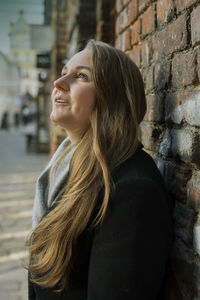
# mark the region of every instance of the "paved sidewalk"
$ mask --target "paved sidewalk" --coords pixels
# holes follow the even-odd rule
[[[45,154],[25,153],[25,141],[24,137],[19,130],[10,129],[12,130],[6,131],[0,130],[0,215],[0,300],[27,300],[27,271],[22,267],[27,257],[27,250],[25,247],[25,242],[28,234],[31,228],[31,219],[32,209],[36,180],[41,171],[47,163],[49,155]]]

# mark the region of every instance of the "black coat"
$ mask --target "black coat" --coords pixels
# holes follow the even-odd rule
[[[150,156],[139,147],[135,154],[118,168],[113,177],[116,188],[115,194],[111,198],[104,222],[93,230],[85,230],[80,237],[78,244],[78,251],[73,270],[70,277],[70,285],[60,294],[54,293],[53,289],[44,289],[37,286],[29,281],[29,300],[35,300],[116,300],[165,300],[166,274],[168,260],[173,240],[173,228],[171,204],[169,203],[162,178],[154,162]]]

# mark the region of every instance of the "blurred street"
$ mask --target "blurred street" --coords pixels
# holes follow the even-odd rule
[[[26,238],[31,228],[31,218],[35,187],[36,180],[41,171],[47,163],[48,159],[48,154],[26,153],[25,146],[25,138],[19,129],[11,129],[9,130],[0,130],[0,300],[27,300],[27,271],[23,268],[23,264],[27,256],[27,251],[25,247]]]

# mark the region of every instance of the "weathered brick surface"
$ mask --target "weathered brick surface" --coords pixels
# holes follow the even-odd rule
[[[197,66],[198,80],[200,84],[200,48],[198,48],[197,57]]]
[[[117,18],[116,30],[117,34],[118,34],[124,30],[129,24],[129,18],[128,11],[128,7],[124,7],[126,8],[124,9],[123,10]]]
[[[142,70],[142,72],[145,88],[147,93],[153,89],[154,87],[154,75],[153,77],[154,71],[154,67],[152,66],[147,68],[146,68]]]
[[[128,11],[129,23],[133,23],[138,16],[138,2],[133,0],[129,3],[128,7]]]
[[[188,204],[193,206],[196,209],[200,209],[200,171],[195,171],[194,170],[193,175],[188,183],[187,187],[188,199]]]
[[[169,128],[166,128],[163,134],[163,137],[161,142],[160,145],[158,153],[159,155],[159,159],[161,156],[163,160],[166,160],[167,158],[172,156],[171,153],[171,146],[172,140]]]
[[[189,248],[192,248],[193,246],[193,231],[194,221],[195,217],[193,212],[192,209],[188,208],[187,204],[183,203],[177,201],[175,206],[174,215],[174,216],[176,219],[174,226],[176,238],[177,239],[181,240],[182,243]]]
[[[123,6],[123,0],[116,0],[116,11],[119,12],[122,10]]]
[[[152,156],[165,179],[166,185],[171,197],[175,202],[174,216],[175,228],[175,241],[173,251],[173,263],[176,271],[178,283],[181,289],[182,299],[200,299],[200,267],[200,261],[195,252],[200,256],[200,216],[199,212],[200,206],[200,123],[200,0],[133,0],[129,2],[125,0],[121,5],[117,29],[117,45],[124,49],[140,68],[144,80],[147,103],[147,111],[140,127],[140,138],[147,152]],[[138,5],[138,9],[131,20],[128,10],[130,6]],[[125,33],[128,28],[131,28],[131,45],[127,44]]]
[[[130,52],[128,53],[130,57],[136,64],[140,69],[141,63],[141,47],[139,44],[138,46],[134,46]]]
[[[150,0],[138,0],[138,8],[140,14],[145,8],[147,8],[149,6]]]
[[[177,11],[178,13],[184,10],[189,7],[196,2],[198,1],[196,0],[176,0],[177,6]]]
[[[191,14],[191,29],[192,43],[193,45],[200,41],[200,26],[199,22],[200,18],[200,6],[198,6]]]
[[[147,104],[147,110],[144,119],[146,121],[159,122],[163,121],[164,117],[164,103],[163,94],[161,93],[159,94],[150,94],[146,96]]]
[[[117,34],[119,34],[121,30],[121,26],[122,18],[123,17],[121,13],[118,17],[117,15],[116,22],[115,28],[116,32],[116,33],[118,36],[119,38],[119,35]]]
[[[166,121],[171,123],[180,124],[183,120],[183,108],[182,104],[185,98],[186,97],[187,97],[188,93],[186,93],[187,95],[183,92],[184,93],[179,92],[181,93],[176,92],[178,93],[169,93],[166,98],[165,101],[165,119]]]
[[[187,203],[187,185],[192,175],[192,169],[186,165],[184,164],[179,164],[175,162],[171,161],[167,161],[165,165],[165,177],[168,190],[178,199]]]
[[[125,51],[126,51],[131,48],[131,29],[129,28],[123,32],[122,37],[122,50]]]
[[[130,1],[131,0],[123,0],[123,5],[126,6]]]
[[[142,65],[144,66],[148,66],[150,63],[150,59],[151,61],[153,53],[152,50],[152,44],[151,39],[149,39],[144,41],[143,40],[142,47]]]
[[[161,136],[162,132],[162,128],[157,126],[156,128],[153,124],[151,124],[146,122],[142,122],[140,126],[140,133],[142,144],[144,145],[145,149],[152,151],[157,152],[159,148],[159,137]]]
[[[137,44],[140,40],[140,35],[141,31],[140,20],[137,20],[137,22],[136,20],[132,26],[132,33],[131,44],[133,45]]]
[[[170,61],[162,61],[161,63],[157,63],[154,68],[154,85],[156,89],[161,89],[165,88],[168,83],[169,83],[170,75]]]
[[[184,92],[169,93],[166,98],[165,103],[165,117],[166,121],[177,124],[179,124],[184,121],[193,126],[200,126],[200,92],[198,91],[192,91],[190,92],[186,91],[182,91]]]
[[[142,35],[144,36],[149,33],[150,33],[155,30],[155,10],[154,5],[151,5],[144,13],[142,17]]]
[[[162,26],[162,25],[170,20],[174,15],[175,14],[173,1],[171,0],[159,0],[157,3],[157,22],[158,26]]]
[[[195,252],[199,255],[200,255],[200,222],[198,219],[198,221],[195,225],[193,229],[193,248]]]
[[[177,20],[171,23],[166,27],[162,30],[157,32],[153,38],[153,47],[154,59],[156,60],[166,56],[169,55],[171,56],[172,53],[178,50],[184,49],[187,45],[187,34],[186,23],[187,17],[186,13],[182,15],[177,19]]]
[[[172,150],[173,156],[175,159],[179,159],[187,163],[188,162],[195,163],[200,166],[200,158],[199,145],[200,147],[199,140],[199,134],[196,130],[184,129],[173,129],[171,130],[172,144],[171,148]]]
[[[195,92],[190,93],[186,100],[183,104],[183,114],[186,122],[191,125],[194,126],[200,126],[200,92],[196,91],[198,92],[193,91]]]
[[[119,49],[122,49],[122,35],[118,35],[115,41],[115,47]]]
[[[196,52],[192,50],[186,53],[182,53],[175,56],[172,62],[172,85],[177,88],[183,86],[185,86],[191,84],[195,81],[196,77]]]

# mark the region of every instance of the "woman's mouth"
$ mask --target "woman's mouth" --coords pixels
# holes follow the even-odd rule
[[[61,98],[56,98],[54,102],[56,106],[57,105],[68,105],[69,104],[67,100],[59,99]]]

